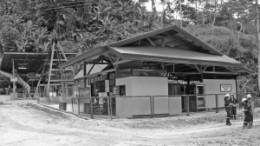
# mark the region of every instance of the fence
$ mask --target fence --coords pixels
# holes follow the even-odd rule
[[[221,108],[224,108],[224,94],[192,94],[188,95],[162,96],[114,96],[96,97],[86,98],[61,97],[53,98],[41,98],[38,100],[40,104],[47,104],[52,107],[57,108],[85,116],[92,118],[110,118],[110,119],[119,117],[122,118],[133,118],[143,116],[150,117],[175,115],[185,113],[188,117],[192,112],[207,111],[213,111],[218,113]],[[239,94],[238,100],[239,98],[239,102],[241,98]]]

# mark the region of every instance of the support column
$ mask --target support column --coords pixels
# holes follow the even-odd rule
[[[87,81],[85,80],[88,80],[84,77],[87,75],[87,63],[85,61],[83,64],[83,75],[84,79],[83,77],[84,84],[84,88],[88,87],[87,86]]]
[[[48,80],[46,94],[47,92],[47,97],[49,97],[50,85],[51,76],[53,63],[54,56],[55,46],[55,42],[53,42],[52,50],[51,51],[51,55],[50,66],[48,76]]]
[[[87,78],[85,78],[87,74],[87,62],[84,62],[83,65],[83,82],[85,90],[87,87]],[[91,119],[93,119],[94,118],[93,113],[92,96],[90,95],[89,99],[90,97],[90,109]]]
[[[16,92],[16,84],[15,77],[16,79],[15,74],[14,60],[12,58],[12,65],[13,77],[12,76],[13,80],[13,96]]]
[[[220,112],[219,111],[218,107],[219,107],[218,94],[215,95],[216,108],[216,113]]]

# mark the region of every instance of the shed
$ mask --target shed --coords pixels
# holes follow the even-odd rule
[[[86,70],[87,65],[91,65],[90,70],[97,65],[103,64],[108,65],[102,71],[91,74],[91,71],[85,71],[82,77],[79,78],[75,81],[82,87],[91,87],[91,97],[98,97],[102,92],[114,97],[112,106],[114,114],[119,117],[130,117],[153,114],[156,115],[170,115],[179,114],[188,110],[195,111],[205,110],[215,108],[217,103],[220,108],[224,106],[223,98],[226,93],[237,93],[237,76],[249,74],[250,70],[244,67],[243,64],[225,55],[216,49],[192,35],[176,25],[172,25],[167,27],[142,34],[104,46],[92,49],[75,58],[59,66],[63,68],[82,62]],[[216,95],[218,95],[218,100],[215,100]],[[189,95],[189,98],[187,98],[183,95]],[[189,107],[185,106],[188,101]]]

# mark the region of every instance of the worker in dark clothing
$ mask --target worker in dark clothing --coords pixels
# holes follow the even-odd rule
[[[236,110],[238,101],[237,100],[234,96],[235,95],[231,95],[230,103],[231,109],[231,119],[237,120],[236,119]]]
[[[251,94],[248,94],[247,97],[248,104],[250,105],[249,108],[250,106],[249,110],[250,114],[249,118],[250,116],[249,120],[250,119],[248,124],[250,128],[251,127],[253,126],[253,118],[254,112],[253,114],[254,110],[253,112],[254,108],[254,102],[253,102]]]
[[[246,127],[250,128],[250,124],[249,126],[250,120],[250,115],[251,117],[250,108],[251,108],[249,103],[248,102],[247,98],[243,98],[242,100],[242,104],[244,111],[244,119],[243,128],[247,128]]]
[[[230,98],[231,100],[230,94],[226,94],[224,99],[225,103],[225,109],[227,113],[226,121],[226,125],[231,126],[230,120],[231,116],[231,111]]]

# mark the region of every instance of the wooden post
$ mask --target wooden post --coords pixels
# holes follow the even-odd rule
[[[107,99],[107,104],[108,116],[110,116],[110,120],[111,119],[110,106],[110,94]]]
[[[187,106],[186,109],[187,107],[187,111],[186,115],[189,116],[190,112],[189,114],[189,95],[186,95],[186,102]]]
[[[170,97],[169,96],[171,95],[166,96],[168,97],[168,115],[170,115]]]
[[[109,112],[110,120],[112,120],[112,100],[110,95],[108,96],[109,98],[109,102],[108,102],[110,109],[109,107]]]
[[[13,99],[15,99],[16,87],[16,82],[17,81],[13,80]],[[13,74],[13,78],[15,78],[15,72],[14,61],[12,58],[12,68]]]
[[[48,76],[47,91],[46,89],[47,95],[47,96],[50,102],[49,92],[50,90],[50,84],[52,69],[54,56],[55,46],[55,42],[53,42],[53,44],[51,52],[51,58],[49,71]]]
[[[93,116],[93,109],[92,100],[92,96],[90,96],[90,106],[91,118],[91,119],[95,118]]]
[[[236,88],[235,87],[236,91],[236,93],[235,91],[237,101],[242,101],[241,100],[241,98],[238,98],[238,92],[239,88],[238,90],[237,76],[233,77],[235,78],[235,82]],[[240,102],[238,102],[238,108],[241,109],[241,105]]]
[[[152,100],[153,96],[150,96],[150,105],[151,113],[151,117],[152,119],[154,115],[153,102],[153,98]]]
[[[73,98],[71,99],[72,107],[72,111],[74,114],[74,109],[73,102]]]
[[[85,61],[83,64],[83,74],[84,88],[88,87],[87,86],[87,82],[85,81],[88,80],[84,77],[87,75],[87,63]]]
[[[218,95],[216,93],[215,97],[216,107],[216,113],[218,113],[219,112],[218,107]]]
[[[78,99],[78,115],[80,115],[80,98],[76,98]]]

